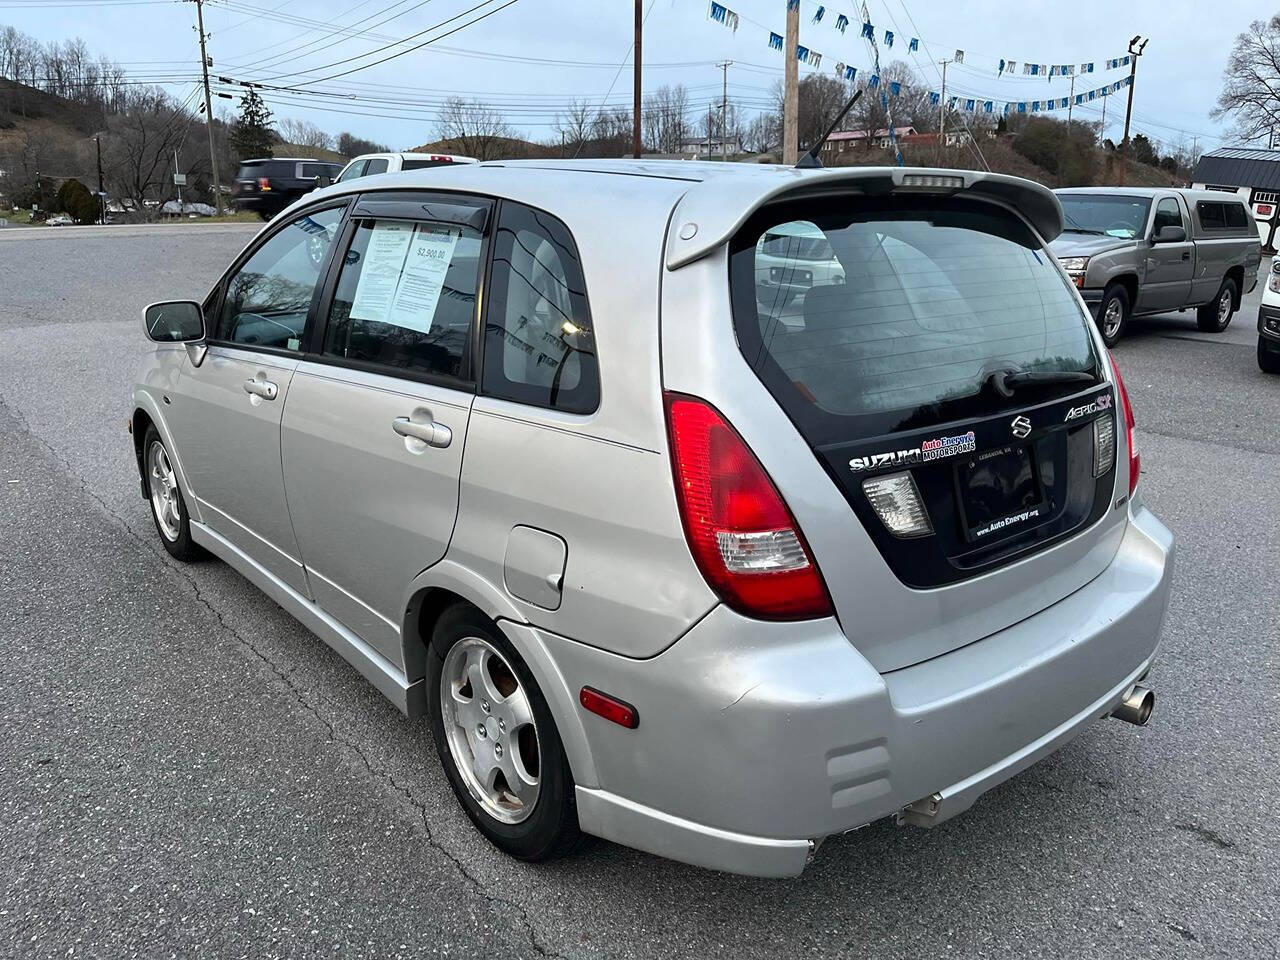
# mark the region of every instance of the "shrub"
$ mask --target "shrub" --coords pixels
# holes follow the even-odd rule
[[[72,178],[64,181],[56,196],[56,208],[72,217],[78,224],[95,223],[99,213],[99,201],[82,182]]]

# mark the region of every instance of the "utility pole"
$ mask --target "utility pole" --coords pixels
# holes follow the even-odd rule
[[[782,160],[785,165],[794,167],[798,160],[798,64],[797,55],[799,24],[799,0],[787,0],[784,51],[784,98]]]
[[[203,27],[202,8],[203,0],[194,0],[197,8],[198,27],[204,94],[206,120],[213,184],[214,204],[217,215],[221,216],[223,211],[217,155],[213,128],[214,120],[211,107],[211,98],[208,68],[209,60],[206,49],[206,35]],[[639,51],[637,46],[637,65]]]
[[[946,76],[948,64],[954,61],[945,59],[939,62],[942,69],[941,74],[941,90],[939,103],[940,109],[940,127],[938,144],[939,148],[939,164],[941,164],[945,147],[945,125],[947,100],[946,89]]]
[[[722,161],[727,161],[727,69],[733,65],[733,61],[725,61],[716,65],[722,69],[722,93],[721,116],[721,125]]]
[[[1137,62],[1148,42],[1137,34],[1130,42],[1128,48],[1131,61],[1131,72],[1128,93],[1124,132],[1121,148],[1121,158],[1118,182],[1118,186],[1124,186],[1127,175],[1127,163],[1130,129]]]
[[[105,192],[101,157],[101,145],[99,136],[94,137],[97,153],[98,196],[99,198],[100,224],[106,225]]]
[[[1075,76],[1073,72],[1070,82],[1070,88],[1068,102],[1068,126],[1069,128],[1072,121],[1072,115],[1074,103],[1074,92]]]
[[[1106,120],[1106,112],[1108,96],[1102,96],[1102,109],[1101,122],[1100,137],[1105,140]]]
[[[634,11],[634,80],[633,103],[633,149],[634,157],[638,159],[642,156],[641,121],[642,97],[642,28],[643,24],[642,5],[642,0],[635,0]]]
[[[182,205],[182,200],[180,179],[179,160],[177,148],[174,148],[174,182],[177,195],[178,209],[179,216],[183,214]]]

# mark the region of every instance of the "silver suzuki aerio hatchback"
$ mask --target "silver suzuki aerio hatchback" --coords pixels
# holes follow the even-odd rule
[[[1081,300],[1046,246],[1063,226],[1051,191],[1017,178],[962,171],[865,168],[818,170],[708,163],[582,161],[481,164],[363,179],[311,193],[264,228],[204,300],[155,304],[144,312],[151,349],[137,378],[131,427],[143,487],[164,547],[183,561],[208,550],[232,565],[347,659],[406,714],[428,713],[439,757],[458,799],[481,832],[506,852],[533,861],[565,852],[587,833],[695,864],[770,877],[799,874],[824,838],[890,815],[924,827],[942,822],[1108,714],[1144,723],[1155,698],[1146,686],[1167,605],[1173,538],[1136,495],[1139,464],[1126,390]]]

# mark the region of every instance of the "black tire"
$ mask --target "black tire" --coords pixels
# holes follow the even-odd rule
[[[585,840],[578,823],[574,782],[552,714],[530,671],[504,633],[475,608],[461,602],[443,613],[434,630],[427,657],[427,693],[429,718],[437,752],[454,794],[474,825],[490,842],[509,855],[523,861],[538,862],[565,856],[577,850]],[[472,794],[458,767],[446,733],[441,684],[447,653],[465,638],[480,638],[495,647],[512,669],[530,704],[537,735],[539,792],[531,813],[518,823],[506,823],[490,814]]]
[[[1273,374],[1280,374],[1280,344],[1271,344],[1264,338],[1260,336],[1258,341],[1257,356],[1258,366],[1264,373]]]
[[[1109,348],[1115,346],[1123,335],[1130,317],[1131,305],[1127,289],[1122,285],[1117,283],[1109,286],[1105,289],[1099,309],[1096,323],[1105,343]],[[1109,324],[1107,319],[1110,311],[1118,310],[1118,322]]]
[[[1228,277],[1224,279],[1215,297],[1208,303],[1200,307],[1197,312],[1197,324],[1200,331],[1215,333],[1223,332],[1229,325],[1239,304],[1237,284],[1233,278]],[[1225,318],[1221,318],[1221,305],[1224,297],[1230,298]]]
[[[165,462],[169,462],[169,453],[153,424],[148,426],[143,437],[142,474],[151,515],[162,545],[168,553],[176,559],[186,562],[202,559],[207,553],[191,539],[189,515],[180,485],[176,481],[176,473],[170,469],[169,474],[174,477],[168,498],[157,495],[156,478],[153,474],[152,453],[153,447],[157,447],[164,452]],[[168,523],[161,519],[159,502],[171,503],[178,514],[176,524],[170,516]]]

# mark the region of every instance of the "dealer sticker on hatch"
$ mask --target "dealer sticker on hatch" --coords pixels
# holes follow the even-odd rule
[[[923,441],[919,446],[905,449],[852,458],[849,462],[849,467],[852,471],[857,472],[888,466],[911,465],[939,460],[965,453],[975,452],[976,446],[975,433],[971,430],[965,433],[952,436],[944,436]]]

